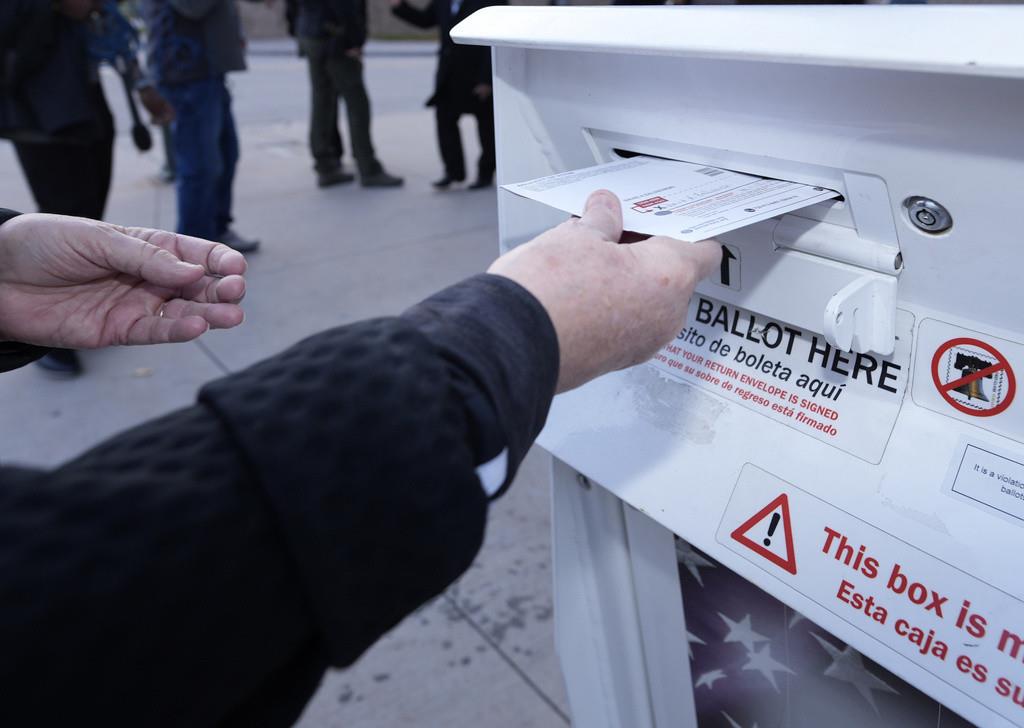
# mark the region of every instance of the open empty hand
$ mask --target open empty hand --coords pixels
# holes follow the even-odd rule
[[[245,260],[241,254],[221,244],[159,230],[121,227],[87,219],[43,214],[29,214],[13,218],[0,226],[0,340],[68,348],[94,348],[112,345],[192,341],[210,328],[229,328],[240,324],[244,317],[239,304],[245,292]]]

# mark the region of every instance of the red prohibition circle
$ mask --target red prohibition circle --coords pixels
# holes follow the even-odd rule
[[[946,402],[959,411],[975,417],[988,417],[996,415],[1006,410],[1014,399],[1016,388],[1015,376],[1007,358],[992,346],[980,340],[971,338],[958,338],[949,341],[938,348],[932,360],[931,370],[933,381],[937,390]],[[989,353],[995,360],[1001,364],[998,368],[1005,371],[1007,379],[1007,390],[1005,398],[997,406],[987,410],[979,410],[968,407],[956,401],[949,393],[949,385],[941,382],[939,375],[939,366],[943,355],[952,348],[962,345],[977,347]]]

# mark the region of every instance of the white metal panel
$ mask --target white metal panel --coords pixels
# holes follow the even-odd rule
[[[555,588],[556,647],[563,663],[578,666],[564,675],[574,725],[590,728],[654,728],[633,578],[633,572],[622,502],[603,489],[578,480],[577,472],[557,460],[553,460],[553,553]]]
[[[950,707],[984,725],[1008,725],[1007,721],[919,665],[908,661],[715,538],[745,462],[753,465],[968,575],[1024,601],[1018,564],[1022,525],[944,494],[947,472],[965,440],[1003,452],[1024,453],[1024,440],[995,421],[947,412],[917,396],[930,382],[928,365],[935,351],[918,350],[922,321],[936,321],[990,341],[1024,342],[1024,295],[1019,283],[1024,257],[1018,212],[1024,157],[1020,126],[1024,111],[1021,8],[743,8],[509,9],[479,14],[459,29],[462,36],[495,39],[495,98],[498,126],[499,182],[514,182],[592,164],[620,148],[838,189],[846,202],[801,211],[801,216],[844,229],[814,246],[816,255],[838,246],[849,259],[858,240],[900,249],[904,264],[898,280],[897,307],[913,322],[911,380],[880,461],[861,459],[714,394],[668,379],[646,366],[610,375],[557,399],[540,442],[564,461]],[[701,293],[780,318],[796,318],[801,296],[822,282],[791,277],[774,247],[770,225],[724,236],[756,265],[737,291],[703,283]],[[542,206],[499,192],[501,245],[513,247],[562,217]],[[929,196],[948,207],[955,224],[939,236],[913,228],[901,203],[911,195]],[[621,553],[594,534],[575,548],[595,548],[592,560],[577,559],[572,568],[623,573]],[[568,681],[596,692],[609,688],[585,678],[601,671],[565,653]],[[633,639],[642,640],[619,595],[612,595],[602,623],[605,636],[614,611]],[[556,507],[556,543],[582,528]],[[586,640],[584,627],[562,620],[578,640]],[[613,544],[623,541],[621,523],[607,530]],[[592,578],[562,570],[576,585]],[[1005,670],[1021,672],[1021,665],[1006,661]],[[599,512],[584,518],[598,524]]]
[[[1021,42],[1024,8],[1003,6],[940,6],[759,7],[741,6],[537,8],[488,7],[467,18],[451,32],[457,42],[501,46],[653,55],[842,66],[989,76],[1024,76],[1024,46]]]
[[[656,728],[697,728],[697,718],[693,692],[687,688],[692,682],[687,640],[678,638],[687,634],[674,538],[672,533],[638,510],[625,506],[624,510],[644,653],[649,679],[652,710]]]

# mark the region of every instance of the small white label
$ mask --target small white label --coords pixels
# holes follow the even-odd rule
[[[1024,522],[1024,454],[1013,455],[990,445],[977,445],[964,441],[953,461],[948,479],[947,490],[987,510]]]

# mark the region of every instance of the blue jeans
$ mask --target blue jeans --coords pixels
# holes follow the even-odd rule
[[[174,108],[176,116],[173,126],[173,144],[177,167],[177,192],[178,232],[217,241],[229,227],[231,217],[233,181],[239,154],[238,140],[231,108],[231,98],[223,76],[163,86],[159,89]]]

